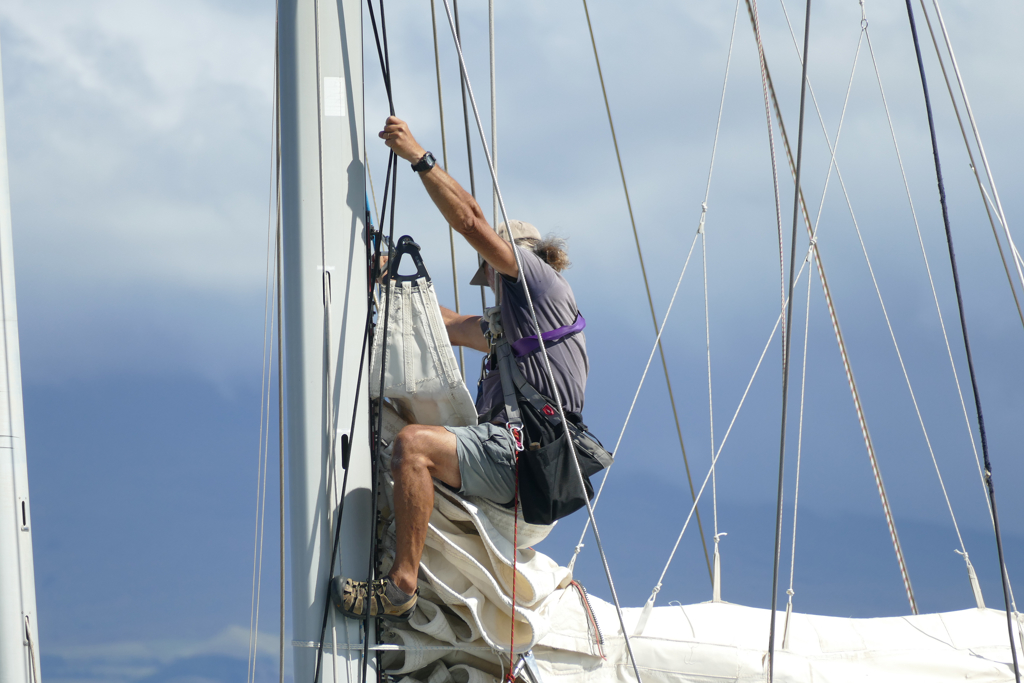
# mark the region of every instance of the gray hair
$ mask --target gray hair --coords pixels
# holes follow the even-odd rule
[[[549,235],[541,240],[531,238],[520,238],[516,240],[516,244],[529,249],[543,260],[558,273],[572,266],[567,255],[567,244],[565,239],[553,235]]]

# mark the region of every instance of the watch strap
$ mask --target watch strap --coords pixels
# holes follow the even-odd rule
[[[436,165],[436,160],[433,154],[428,151],[416,163],[411,165],[412,170],[418,173],[428,171]]]

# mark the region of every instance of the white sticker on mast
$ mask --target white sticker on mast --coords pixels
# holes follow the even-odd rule
[[[345,82],[343,77],[327,76],[323,78],[323,104],[324,110],[323,115],[326,117],[343,117],[346,115],[345,96]]]

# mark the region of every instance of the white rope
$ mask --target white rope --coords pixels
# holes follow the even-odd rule
[[[325,529],[329,531],[335,527],[334,521],[340,502],[339,498],[338,465],[336,444],[337,434],[337,412],[334,397],[334,378],[330,351],[333,347],[331,335],[331,296],[330,275],[326,261],[326,248],[324,156],[324,147],[322,129],[323,122],[321,62],[319,0],[314,0],[314,20],[316,69],[318,162],[319,184],[319,209],[321,236],[321,273],[323,286],[324,326],[323,340],[324,344],[325,406],[327,449],[326,460],[330,473],[325,482],[326,498],[333,503],[328,505]],[[332,636],[336,639],[336,611],[329,597],[325,597],[332,615]],[[332,668],[335,683],[337,683],[338,655],[336,650],[332,650]],[[328,576],[333,574],[336,567],[328,567]]]
[[[991,188],[996,210],[1011,250],[1016,254],[1016,248],[1012,238],[995,183],[964,83],[941,11],[938,0],[932,0],[941,31],[955,76],[965,107],[971,127],[988,181]],[[1015,263],[1022,287],[1024,287],[1024,275],[1019,258],[1015,258]]]
[[[792,534],[791,541],[791,556],[789,582],[787,592],[788,599],[783,638],[783,649],[788,649],[789,620],[792,612],[794,589],[795,556],[796,548],[799,493],[800,478],[802,461],[802,442],[804,422],[805,398],[810,317],[810,307],[813,273],[811,271],[808,276],[805,315],[805,331],[803,343],[800,400],[797,444]],[[813,251],[809,251],[808,258],[814,259]]]
[[[966,548],[941,473],[918,403],[881,294],[863,239],[858,222],[851,212],[851,217],[861,245],[872,281],[896,351],[929,453],[963,553],[966,558]],[[951,360],[952,356],[931,272],[910,190],[883,86],[877,61],[874,53],[869,31],[865,20],[864,29],[874,70],[907,195],[919,241],[943,334]],[[973,434],[971,440],[973,445]]]
[[[24,617],[24,637],[28,650],[29,657],[28,666],[28,675],[29,673],[28,683],[39,683],[39,673],[36,667],[37,654],[34,641],[32,637],[32,631],[30,617],[26,614]]]
[[[488,0],[488,29],[489,63],[490,104],[491,132],[491,154],[495,176],[492,182],[492,209],[493,225],[498,226],[499,210],[496,186],[497,164],[497,126],[496,79],[495,32],[494,0]]]
[[[712,458],[711,472],[713,517],[713,537],[714,543],[712,589],[712,599],[715,603],[721,600],[721,568],[720,539],[727,534],[719,533],[717,499],[717,477],[714,463],[715,457],[714,414],[712,384],[712,372],[710,338],[708,278],[707,277],[706,236],[705,224],[703,220],[704,214],[702,210],[702,219],[699,231],[701,237],[703,266],[704,304],[706,339],[710,443],[710,450]],[[642,632],[642,628],[638,628],[638,632]]]
[[[961,116],[927,10],[922,0],[921,5],[938,59],[970,160],[970,165],[984,199],[987,212],[1019,315],[1024,325],[1024,316],[1002,249],[989,207],[996,207],[1000,224],[1004,229],[1014,260],[1016,268],[1024,287],[1024,276],[1021,272],[1022,264],[1021,256],[1012,240],[995,184],[981,140],[952,47],[937,0],[933,0],[943,36],[971,124],[977,145],[985,167],[987,177],[995,196],[995,204],[990,198],[979,176]],[[986,501],[988,500],[988,493],[967,411],[961,390],[960,397]],[[1018,638],[1024,652],[1024,632],[1013,594],[1008,568],[1006,568],[1007,586],[1013,611],[1017,618]],[[973,584],[976,588],[980,602],[980,591],[967,555],[963,553]],[[987,506],[994,527],[995,521],[991,507]],[[959,378],[956,384],[960,392]]]
[[[802,364],[800,401],[797,446],[796,479],[795,483],[790,573],[787,594],[788,598],[787,602],[786,619],[783,631],[783,648],[788,647],[789,620],[792,610],[795,563],[796,535],[798,514],[799,483],[801,466],[806,383],[810,301],[810,292],[813,278],[809,275],[805,317],[805,329]],[[825,201],[833,170],[836,165],[836,152],[849,102],[863,40],[866,23],[862,22],[862,30],[859,35],[839,123],[837,129],[835,146],[830,144],[831,157],[814,226],[815,236],[819,227]],[[816,238],[814,238],[808,253],[808,260],[814,258]]]
[[[617,454],[620,445],[655,355],[658,349],[661,338],[677,297],[681,284],[694,250],[699,233],[695,233],[691,246],[663,319],[660,326],[646,364],[615,445],[612,451],[613,457]],[[575,547],[574,553],[568,564],[568,569],[572,570],[579,554],[584,546],[583,542],[591,521],[588,517],[578,542]],[[596,508],[615,461],[606,469],[600,485],[592,503],[592,507]]]
[[[648,605],[653,604],[653,598],[660,590],[663,584],[664,578],[672,562],[702,494],[706,487],[738,416],[760,367],[784,316],[784,312],[780,312],[748,383],[715,455],[712,461],[711,466],[697,494],[697,500],[693,504],[667,561],[648,601]],[[798,282],[807,263],[806,257],[794,281]]]
[[[816,263],[834,331],[846,374],[873,475],[908,600],[913,613],[918,614],[916,600],[900,542],[872,440],[846,348],[837,319],[821,261],[820,254],[816,252]],[[810,79],[807,79],[807,87],[826,141],[831,151],[833,163],[852,215],[853,211],[841,172],[835,158],[835,150],[830,140]],[[802,62],[799,45],[785,6],[785,0],[780,0],[798,58]],[[812,238],[811,245],[816,241]]]
[[[271,169],[268,198],[267,249],[265,283],[263,354],[261,369],[260,419],[257,461],[256,514],[254,533],[254,549],[247,682],[254,680],[257,649],[259,614],[261,590],[267,467],[270,428],[269,415],[271,396],[269,377],[271,371],[274,328],[273,305],[277,287],[276,270],[278,254],[276,247],[272,247],[276,233],[274,203],[276,191],[275,158],[277,141],[278,117],[277,94],[278,66],[275,54],[274,69],[274,96],[272,104],[270,165]],[[277,38],[275,33],[275,51]]]
[[[925,17],[946,83],[970,160],[970,165],[982,194],[999,251],[1003,257],[1002,248],[989,207],[993,205],[989,196],[985,189],[974,163],[973,152],[969,143],[966,132],[945,67],[934,32],[931,26],[930,17],[922,3]],[[968,411],[943,321],[940,310],[939,315],[947,350],[956,384],[965,420],[965,424],[968,432],[984,496],[987,502],[988,496],[984,476],[970,417]],[[1004,268],[1007,268],[1007,275],[1012,292],[1016,301],[1016,290],[1013,285],[1012,278],[1003,258]],[[991,520],[994,524],[992,509],[986,505]],[[937,300],[933,287],[933,297]],[[1021,320],[1024,322],[1024,313]],[[1020,303],[1017,310],[1020,311]],[[930,267],[928,271],[930,277]]]
[[[709,298],[707,274],[706,243],[706,236],[705,225],[702,220],[699,230],[702,247],[704,298],[704,304],[706,335],[707,372],[708,384],[709,422],[711,455],[713,461],[715,452],[714,443],[713,395],[712,390],[712,370],[710,340],[709,305]],[[716,472],[712,464],[712,479],[713,523],[716,558],[718,551],[718,537],[719,533],[718,522]]]
[[[496,172],[487,142],[475,97],[473,93],[460,42],[448,0],[443,0],[452,35],[459,58],[465,83],[476,121],[479,135],[504,222],[508,225],[509,219],[497,179]],[[556,382],[528,285],[524,280],[524,292],[528,309],[539,340],[541,353],[547,375],[554,393],[554,397],[578,479],[581,490],[585,488],[582,472],[578,462]],[[625,624],[614,583],[593,514],[593,509],[588,499],[586,504],[593,528],[595,538],[604,568],[629,657],[638,683],[643,682],[639,670],[626,629]],[[514,240],[510,242],[519,272],[523,272],[520,250]]]
[[[706,336],[708,376],[710,447],[713,461],[715,450],[711,359],[706,250],[706,212],[724,107],[724,102],[731,63],[739,6],[738,0],[734,9],[734,15],[726,66],[722,89],[711,158],[698,230],[701,237],[702,249]],[[712,468],[713,516],[715,560],[716,571],[713,578],[713,591],[717,594],[718,588],[719,544],[720,536],[718,526],[717,493],[717,482],[714,467]],[[772,150],[773,172],[775,167],[774,143],[771,143]],[[775,191],[778,201],[778,187],[776,175]],[[781,240],[781,214],[779,214],[779,227]],[[771,137],[771,123],[769,114],[769,133]],[[777,200],[777,211],[779,206]]]
[[[438,98],[438,102],[442,148],[442,163],[446,171],[449,169],[448,162],[445,121],[442,91],[442,85],[436,17],[435,1],[431,0],[431,12],[432,30]],[[455,310],[457,314],[461,313],[459,286],[457,270],[454,230],[450,224],[448,229],[452,270]],[[464,382],[466,377],[464,347],[458,345],[459,365]]]
[[[709,194],[724,108],[724,102],[730,70],[740,0],[737,0],[735,8],[720,102],[704,198],[698,228],[695,234],[667,310],[657,333],[656,338],[644,370],[642,374],[613,451],[613,456],[617,453],[655,354],[659,347],[664,328],[670,314],[695,246],[698,236],[703,234]],[[568,568],[573,569],[577,557],[583,548],[583,540],[589,528],[590,521],[588,517],[579,541],[575,547],[573,557],[569,560]],[[605,472],[592,504],[596,508],[610,472],[611,466]]]

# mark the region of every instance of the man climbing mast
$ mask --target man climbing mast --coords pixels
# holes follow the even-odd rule
[[[483,262],[470,284],[487,285],[500,294],[500,320],[520,372],[541,395],[561,397],[565,412],[582,413],[588,364],[582,318],[578,311],[572,290],[560,272],[569,266],[564,240],[553,237],[543,238],[534,226],[515,219],[499,226],[497,233],[488,223],[478,203],[416,141],[406,123],[392,115],[378,136],[399,156],[410,163],[445,220],[481,255]],[[394,481],[394,501],[397,537],[395,559],[388,576],[369,587],[367,583],[338,577],[332,581],[332,597],[339,611],[352,618],[363,618],[366,613],[404,622],[415,610],[419,566],[434,499],[434,478],[466,495],[476,495],[501,504],[512,504],[516,489],[517,440],[505,422],[505,402],[499,370],[492,358],[478,388],[476,406],[480,424],[469,427],[446,427],[411,424],[401,430],[393,443],[391,469]],[[451,344],[490,353],[489,323],[480,315],[462,315],[440,307]],[[528,310],[524,286],[529,288],[550,360],[556,387],[552,387],[540,356],[537,334]],[[510,238],[520,247],[522,273],[516,261]]]

